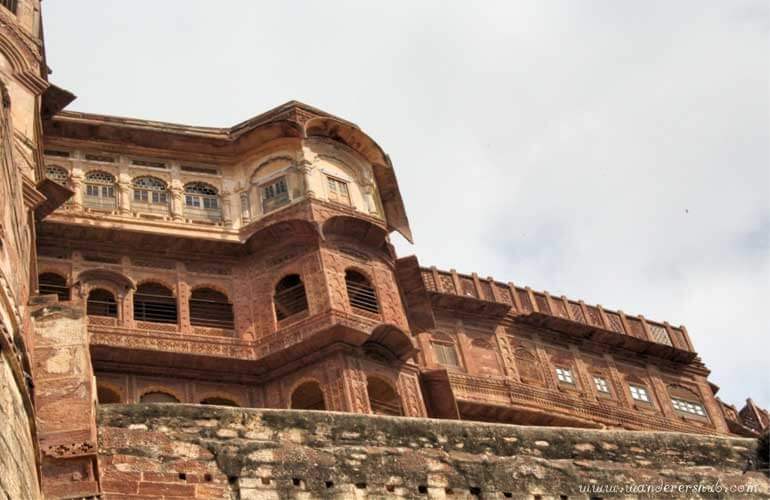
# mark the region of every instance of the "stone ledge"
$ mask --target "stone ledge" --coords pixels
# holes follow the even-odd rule
[[[711,485],[756,487],[753,497],[770,498],[770,480],[760,472],[743,472],[750,461],[757,462],[757,440],[665,432],[606,431],[549,427],[532,427],[444,420],[371,416],[332,412],[248,409],[172,404],[147,405],[103,405],[99,411],[99,458],[102,478],[128,473],[135,474],[133,481],[120,481],[120,488],[139,491],[149,488],[194,491],[195,498],[229,498],[225,494],[239,494],[241,498],[390,498],[522,498],[532,494],[585,498],[590,496],[578,488],[592,483],[610,485],[640,484]],[[168,477],[166,486],[158,485],[159,474]],[[690,493],[687,498],[709,498]]]

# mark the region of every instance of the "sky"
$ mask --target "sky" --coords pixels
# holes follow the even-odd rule
[[[51,81],[79,96],[68,109],[205,126],[228,127],[294,98],[357,123],[388,152],[394,164],[416,243],[393,237],[400,255],[417,254],[420,264],[488,276],[677,325],[684,324],[725,400],[741,407],[747,396],[770,408],[770,4],[766,1],[554,1],[314,1],[178,0],[126,2],[122,0],[46,0],[43,4],[48,63],[52,69]]]

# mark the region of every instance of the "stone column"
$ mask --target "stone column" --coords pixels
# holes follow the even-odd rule
[[[171,213],[173,220],[179,222],[183,220],[183,205],[184,195],[183,190],[180,186],[176,185],[171,185],[173,186],[169,189],[169,193],[171,197]]]
[[[583,387],[583,391],[586,396],[592,400],[596,400],[597,396],[593,379],[581,355],[579,348],[574,345],[570,345],[570,351],[572,352],[575,362],[575,368],[577,377]]]
[[[255,184],[250,184],[248,191],[250,214],[250,221],[254,221],[262,214],[260,200],[259,191],[259,187]]]
[[[192,327],[190,323],[189,296],[190,295],[189,286],[186,279],[186,270],[183,263],[177,262],[177,293],[176,293],[178,312],[178,329],[183,334],[187,334],[192,333]]]
[[[633,407],[634,403],[618,370],[613,357],[609,354],[605,354],[604,357],[607,362],[610,380],[614,387],[617,399],[621,406],[628,408]]]
[[[233,221],[232,218],[232,197],[230,192],[221,192],[222,216],[224,225],[228,227],[232,226]]]
[[[362,184],[360,187],[365,206],[369,214],[378,215],[379,213],[374,197],[374,185],[370,183]]]
[[[117,206],[118,210],[121,215],[130,215],[131,191],[131,186],[128,182],[119,181],[116,186],[117,188]]]
[[[656,366],[647,364],[646,368],[649,376],[651,388],[664,416],[671,418],[674,418],[676,415],[667,389],[661,378],[659,370]]]
[[[505,327],[498,325],[495,329],[495,336],[499,351],[501,354],[505,376],[515,380],[519,380],[518,372],[515,361],[515,357],[507,337],[507,333]]]
[[[317,197],[312,187],[312,173],[314,168],[311,162],[307,160],[302,160],[296,164],[295,168],[301,175],[303,182],[303,190],[305,198],[315,198]]]
[[[70,186],[74,193],[71,199],[72,206],[76,210],[83,210],[83,183],[84,177],[81,169],[75,167],[73,169],[70,181]]]

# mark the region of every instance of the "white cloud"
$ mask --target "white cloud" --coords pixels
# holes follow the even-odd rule
[[[213,126],[228,126],[290,99],[297,98],[354,121],[374,136],[393,158],[418,245],[398,244],[402,254],[416,252],[422,263],[486,274],[676,324],[684,323],[727,400],[739,403],[748,395],[770,407],[766,354],[770,349],[767,303],[770,292],[770,115],[768,46],[770,29],[770,9],[764,1],[707,2],[450,2],[324,3],[291,1],[268,4],[253,2],[154,2],[151,10],[115,0],[45,2],[48,55],[55,82],[79,94],[74,109]]]

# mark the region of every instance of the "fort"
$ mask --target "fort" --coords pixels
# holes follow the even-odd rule
[[[413,256],[398,257],[389,237],[394,232],[413,238],[392,161],[382,148],[356,124],[294,100],[228,128],[209,128],[67,111],[74,95],[48,81],[39,0],[1,0],[0,5],[0,81],[2,85],[0,195],[0,498],[45,498],[602,498],[621,494],[578,487],[671,483],[702,487],[679,496],[704,499],[719,493],[704,488],[718,484],[728,492],[770,497],[767,457],[768,412],[748,400],[740,410],[720,400],[706,364],[696,353],[697,337],[681,326],[529,288],[522,283],[432,267]]]

